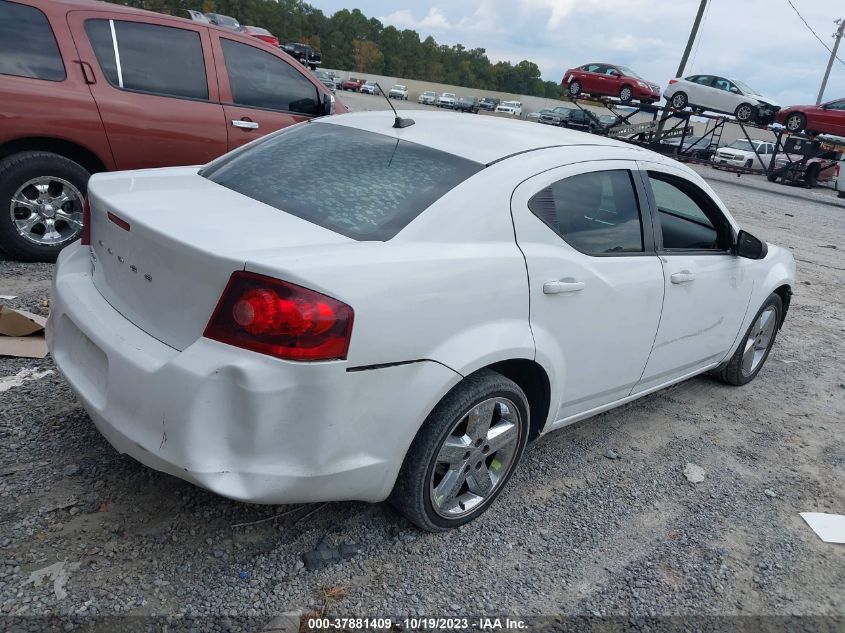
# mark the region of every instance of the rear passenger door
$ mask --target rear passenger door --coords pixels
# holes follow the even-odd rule
[[[80,58],[89,74],[89,86],[97,104],[118,170],[204,163],[226,152],[226,133],[207,28],[182,21],[120,13],[79,11],[69,13],[68,18]]]
[[[220,88],[226,122],[228,149],[233,149],[271,132],[323,114],[322,94],[300,68],[294,66],[281,56],[257,46],[253,46],[218,33],[213,33],[215,55],[220,61],[218,65],[226,71],[220,73]]]
[[[556,372],[551,378],[561,399],[551,405],[555,421],[563,421],[628,396],[646,365],[659,322],[663,290],[662,266],[653,249],[653,236],[644,201],[643,185],[633,161],[586,161],[547,171],[521,183],[512,196],[512,211],[517,241],[525,256],[529,280],[530,318],[539,360]]]

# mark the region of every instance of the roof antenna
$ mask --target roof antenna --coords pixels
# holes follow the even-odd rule
[[[415,120],[408,118],[403,118],[399,116],[388,95],[381,89],[381,88],[377,81],[375,84],[381,94],[387,101],[394,113],[395,117],[393,128],[405,128],[415,124]]]

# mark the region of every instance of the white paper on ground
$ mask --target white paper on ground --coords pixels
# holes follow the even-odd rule
[[[12,300],[17,298],[17,296],[15,295],[0,295],[0,300]]]
[[[803,512],[799,514],[822,541],[832,543],[845,544],[845,515],[811,512]]]

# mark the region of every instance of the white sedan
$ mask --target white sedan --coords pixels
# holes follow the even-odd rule
[[[743,82],[712,75],[694,75],[689,77],[672,79],[663,94],[668,103],[675,109],[681,110],[689,106],[696,109],[731,114],[740,122],[754,122],[767,123],[772,121],[780,106],[773,100],[763,96]]]
[[[56,266],[47,339],[56,364],[103,435],[117,449],[152,467],[237,500],[276,504],[345,500],[390,501],[418,526],[433,531],[460,526],[488,509],[513,473],[529,440],[706,371],[735,386],[750,382],[762,368],[788,310],[795,267],[789,251],[763,242],[741,230],[709,186],[692,170],[661,155],[613,140],[492,117],[462,118],[420,110],[413,125],[378,111],[314,119],[263,138],[203,166],[96,174],[90,179],[84,238],[63,250]]]

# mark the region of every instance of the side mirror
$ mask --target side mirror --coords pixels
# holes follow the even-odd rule
[[[323,115],[330,115],[334,113],[334,109],[335,99],[334,95],[328,94],[323,94],[322,97]]]
[[[755,260],[764,259],[768,252],[767,244],[744,230],[740,230],[735,242],[734,252],[737,256]]]

